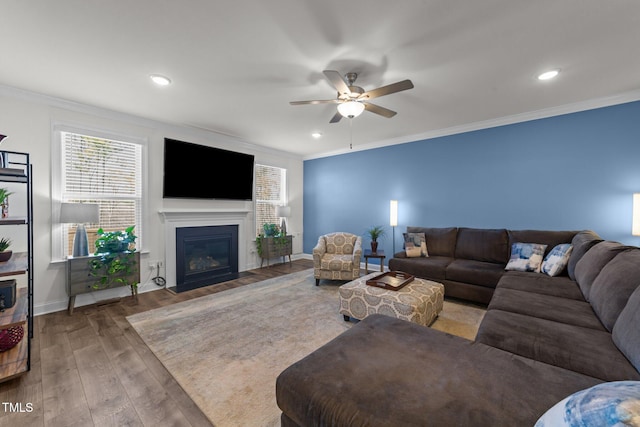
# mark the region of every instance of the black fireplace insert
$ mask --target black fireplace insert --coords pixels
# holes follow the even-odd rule
[[[238,225],[225,225],[218,226],[180,227],[176,229],[176,292],[181,292],[238,278]]]

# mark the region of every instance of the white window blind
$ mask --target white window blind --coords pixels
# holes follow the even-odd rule
[[[61,132],[62,154],[62,202],[95,203],[100,205],[100,223],[87,225],[90,252],[93,251],[97,228],[102,228],[106,231],[123,230],[132,225],[136,226],[134,232],[138,237],[136,248],[142,248],[141,210],[142,204],[142,148],[140,144],[95,137],[68,132]],[[75,231],[75,224],[66,224],[62,226],[64,251],[67,255],[71,254],[72,242]]]
[[[263,233],[263,224],[270,223],[280,224],[280,219],[276,217],[275,212],[276,206],[282,205],[286,205],[286,169],[264,165],[256,164],[255,170],[256,178],[256,202],[255,206],[256,212],[256,235]]]

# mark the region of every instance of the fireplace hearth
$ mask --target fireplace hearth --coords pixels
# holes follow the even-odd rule
[[[238,268],[238,225],[222,225],[218,226],[176,227],[176,283],[175,292],[181,292],[230,280],[239,277]]]

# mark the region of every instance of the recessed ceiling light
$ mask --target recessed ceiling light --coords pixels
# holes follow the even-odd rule
[[[157,74],[154,74],[150,75],[151,80],[156,84],[160,86],[166,86],[170,84],[171,84],[171,80],[167,77],[162,75]]]
[[[539,80],[549,80],[554,78],[559,74],[560,70],[558,69],[553,69],[555,70],[550,70],[540,74],[538,77]]]
[[[322,133],[318,132],[313,132],[311,135],[313,138],[318,139],[321,137],[322,137]]]

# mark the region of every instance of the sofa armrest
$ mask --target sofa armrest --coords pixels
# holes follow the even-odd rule
[[[326,247],[326,241],[324,237],[325,236],[320,236],[316,245],[313,249],[313,253],[312,251],[313,257],[314,265],[315,269],[320,267],[321,260],[327,250]]]
[[[358,236],[355,243],[353,252],[354,266],[357,265],[359,266],[362,255],[362,237]]]

